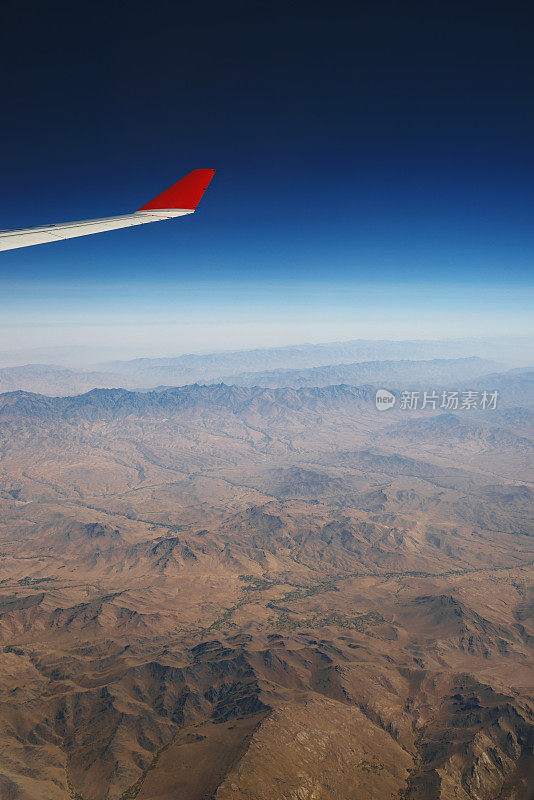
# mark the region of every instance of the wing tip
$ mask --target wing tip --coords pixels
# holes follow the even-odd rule
[[[198,205],[216,171],[215,169],[195,169],[169,188],[137,210],[176,209],[190,210],[194,211]]]

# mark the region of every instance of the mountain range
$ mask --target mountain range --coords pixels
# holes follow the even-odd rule
[[[496,371],[492,362],[433,360],[429,363],[351,364],[325,368],[383,380],[410,382],[410,389],[450,378],[457,390],[497,389],[502,395],[495,410],[376,408],[374,382],[292,387],[199,383],[160,389],[103,388],[57,398],[17,389],[0,395],[0,797],[9,800],[169,800],[179,797],[195,800],[346,800],[351,797],[420,800],[532,800],[534,617],[534,396],[530,369]]]

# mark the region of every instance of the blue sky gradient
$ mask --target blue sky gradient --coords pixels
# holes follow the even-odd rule
[[[167,351],[274,342],[361,337],[391,338],[532,332],[534,168],[533,16],[528,4],[332,3],[206,4],[193,8],[161,1],[156,9],[133,2],[124,10],[96,2],[90,12],[68,5],[9,7],[0,45],[3,72],[11,77],[5,91],[1,147],[0,228],[105,216],[134,210],[194,167],[215,167],[216,175],[196,215],[185,219],[0,254],[1,311],[0,350],[16,342],[62,341],[75,329],[80,341],[122,326],[121,337],[133,346],[149,341]],[[186,319],[189,335],[164,334],[181,329]]]

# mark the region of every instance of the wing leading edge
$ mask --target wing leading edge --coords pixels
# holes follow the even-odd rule
[[[193,171],[162,193],[133,213],[103,218],[20,229],[0,230],[0,251],[57,241],[168,219],[194,213],[215,172],[213,169],[198,169]]]

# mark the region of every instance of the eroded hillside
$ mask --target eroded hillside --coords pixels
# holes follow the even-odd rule
[[[532,793],[534,623],[532,454],[534,431],[531,408],[508,405],[492,414],[376,413],[372,388],[249,389],[221,385],[142,393],[103,389],[80,397],[51,399],[19,392],[0,397],[1,492],[0,585],[0,798],[26,800],[44,797],[54,800],[210,800],[344,800],[355,797],[401,800],[530,800]]]

